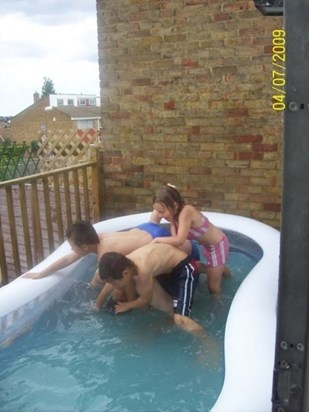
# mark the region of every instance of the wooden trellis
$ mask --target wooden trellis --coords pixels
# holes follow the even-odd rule
[[[76,130],[72,132],[56,130],[48,134],[48,136],[43,135],[38,144],[38,148],[37,155],[39,159],[39,163],[38,165],[40,172],[45,172],[73,165],[90,160],[90,152],[89,150],[91,146],[100,146],[100,136],[99,131],[92,129],[88,130]]]

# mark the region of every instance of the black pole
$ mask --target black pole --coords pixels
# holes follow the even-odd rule
[[[283,182],[279,282],[277,324],[273,389],[273,411],[280,412],[302,412],[309,411],[309,393],[308,340],[309,246],[309,0],[284,0],[284,20],[286,57],[285,96],[283,158]]]

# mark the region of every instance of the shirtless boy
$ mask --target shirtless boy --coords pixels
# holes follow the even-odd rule
[[[110,232],[98,234],[91,223],[87,221],[79,221],[72,224],[67,230],[66,235],[72,251],[54,262],[40,272],[28,272],[23,276],[34,279],[39,279],[50,275],[57,271],[66,267],[82,257],[92,253],[97,254],[98,260],[105,253],[113,251],[125,254],[125,255],[140,247],[150,243],[155,237],[162,236],[169,236],[169,232],[158,224],[152,222],[148,222],[140,225],[133,229],[120,232]],[[102,288],[103,284],[96,272],[91,282],[92,287]],[[187,242],[186,249],[191,254],[191,244]]]
[[[197,284],[199,275],[195,267],[195,262],[183,251],[178,248],[171,245],[157,244],[151,244],[138,248],[127,256],[121,253],[113,252],[107,253],[102,256],[99,263],[99,274],[102,280],[107,282],[98,297],[96,303],[98,309],[102,306],[105,300],[114,289],[127,291],[129,286],[133,290],[132,284],[134,282],[138,296],[132,296],[125,302],[118,301],[115,306],[115,313],[121,313],[133,309],[146,307],[150,305],[158,309],[173,314],[175,324],[187,331],[193,333],[199,333],[203,331],[203,327],[189,317],[191,310],[195,288]],[[170,295],[162,288],[155,278],[162,273],[168,281],[168,291]]]

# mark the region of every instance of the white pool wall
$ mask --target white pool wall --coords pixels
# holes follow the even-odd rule
[[[239,216],[208,212],[204,214],[217,226],[243,234],[258,242],[263,251],[263,257],[244,280],[235,295],[228,316],[225,334],[225,376],[222,391],[211,412],[266,412],[272,409],[271,399],[275,341],[276,319],[276,309],[279,263],[279,232],[271,227],[257,221]],[[0,345],[4,346],[9,344],[25,330],[29,328],[56,298],[64,294],[76,280],[83,276],[90,266],[96,264],[96,256],[92,254],[45,278],[38,280],[34,280],[21,277],[0,289]],[[110,232],[128,229],[149,220],[150,212],[110,219],[94,225],[98,232]],[[65,242],[58,249],[31,271],[39,271],[70,251],[69,242]]]
[[[225,375],[223,387],[219,397],[211,412],[264,412],[271,411],[272,407],[271,397],[275,348],[276,324],[276,310],[278,286],[279,260],[279,251],[280,235],[278,231],[271,227],[255,220],[237,216],[206,213],[211,221],[220,227],[237,231],[255,240],[263,250],[263,257],[252,270],[240,286],[234,298],[228,315],[225,334]]]

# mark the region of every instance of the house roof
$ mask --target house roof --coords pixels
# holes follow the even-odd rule
[[[53,110],[56,110],[65,114],[71,117],[72,120],[83,119],[97,119],[101,118],[100,107],[96,106],[56,106],[58,107],[53,107]]]

